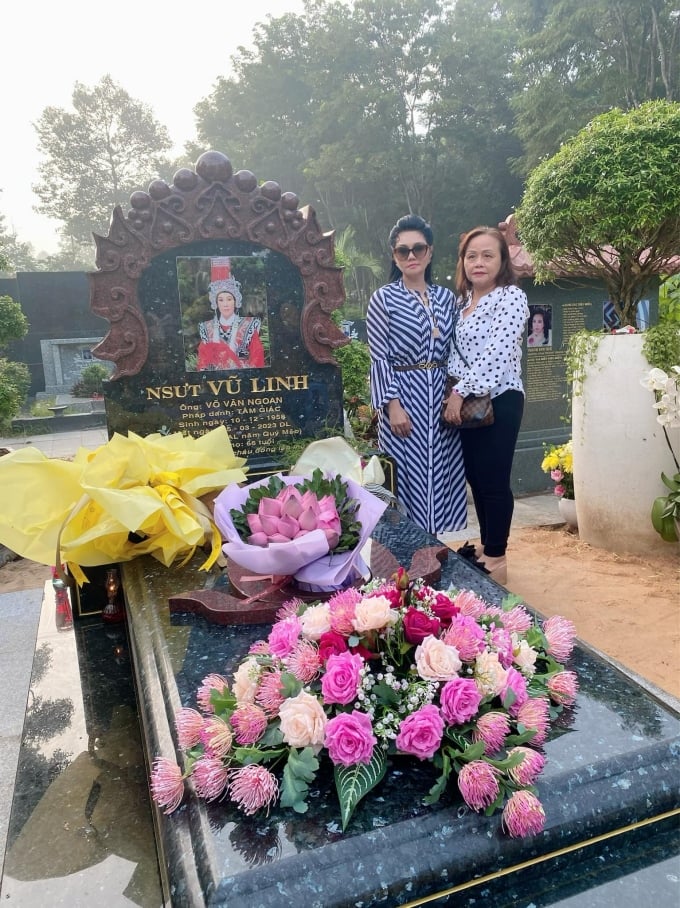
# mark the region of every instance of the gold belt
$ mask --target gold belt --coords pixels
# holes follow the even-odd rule
[[[413,364],[401,365],[394,365],[393,367],[394,371],[424,370],[429,370],[437,368],[443,368],[447,365],[445,361],[429,361],[427,362],[422,362]]]

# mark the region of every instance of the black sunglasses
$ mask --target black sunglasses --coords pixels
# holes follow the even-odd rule
[[[403,245],[395,247],[393,251],[396,258],[401,261],[406,261],[411,253],[413,253],[414,257],[418,260],[422,259],[430,248],[426,243],[417,243],[410,247]]]

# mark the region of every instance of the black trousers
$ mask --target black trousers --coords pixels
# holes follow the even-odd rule
[[[510,484],[511,470],[524,407],[524,396],[520,391],[509,390],[493,399],[494,421],[492,425],[478,429],[464,429],[460,431],[467,482],[470,486],[479,523],[481,540],[486,556],[495,557],[505,555],[514,507],[514,499]]]

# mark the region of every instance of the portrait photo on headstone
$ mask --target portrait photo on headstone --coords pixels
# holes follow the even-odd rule
[[[527,328],[528,334],[527,341],[528,349],[547,348],[552,347],[552,305],[529,305],[530,315]]]
[[[179,256],[176,260],[177,279],[181,311],[186,371],[190,372],[220,371],[247,368],[263,368],[270,365],[270,345],[269,340],[265,264],[263,256]]]

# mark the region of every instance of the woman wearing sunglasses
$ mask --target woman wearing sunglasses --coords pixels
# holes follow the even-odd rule
[[[522,344],[529,313],[526,295],[516,284],[507,241],[499,229],[480,225],[463,236],[459,247],[456,283],[459,294],[449,372],[458,378],[444,410],[444,419],[455,427],[461,423],[461,406],[465,396],[490,394],[494,413],[494,424],[472,430],[464,429],[461,433],[467,480],[470,485],[480,528],[481,544],[475,554],[494,580],[504,585],[507,578],[506,551],[514,505],[510,481],[512,464],[524,406],[524,393],[521,371]]]
[[[374,293],[368,306],[367,329],[371,361],[371,399],[378,416],[378,448],[395,460],[397,471],[397,494],[412,521],[432,534],[465,528],[467,521],[466,490],[459,434],[442,424],[441,416],[448,358],[452,332],[453,296],[450,290],[432,283],[431,274],[433,235],[430,225],[420,217],[409,214],[398,221],[389,236],[392,258],[389,282]]]

